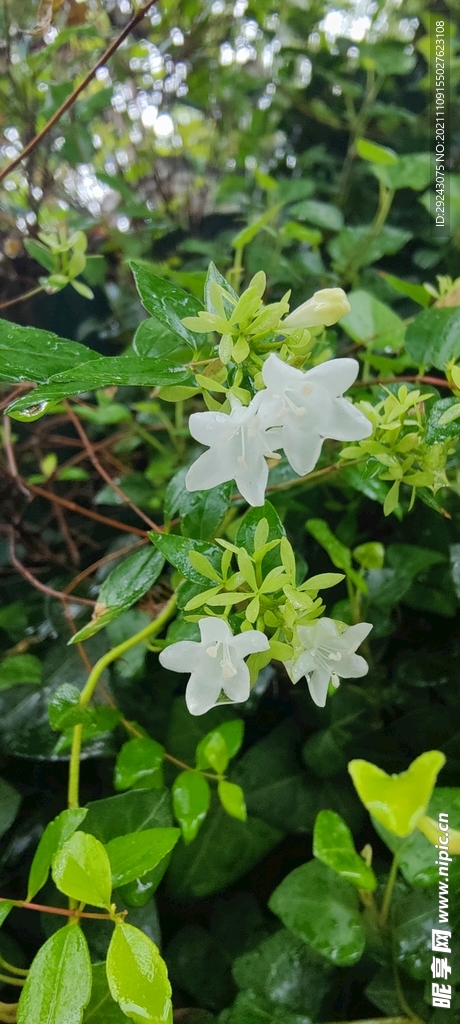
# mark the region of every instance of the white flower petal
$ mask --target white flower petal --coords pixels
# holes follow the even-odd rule
[[[300,655],[291,667],[291,677],[293,682],[296,683],[304,676],[314,671],[317,667],[314,655],[310,650],[306,650]]]
[[[365,659],[359,655],[355,654],[347,654],[342,656],[342,660],[338,663],[334,663],[333,668],[334,673],[342,678],[360,678],[368,673],[369,667]]]
[[[235,666],[237,670],[236,674],[229,678],[223,680],[222,684],[222,688],[227,696],[233,701],[237,703],[242,703],[248,699],[250,692],[250,675],[248,667],[244,662],[239,660]]]
[[[269,649],[269,641],[265,634],[258,630],[248,630],[239,634],[233,638],[232,643],[238,659],[242,659],[253,653],[265,651]]]
[[[359,365],[358,361],[352,358],[335,358],[324,362],[306,371],[303,375],[307,384],[320,386],[326,390],[334,397],[342,396],[343,394],[355,381],[359,371]]]
[[[315,466],[320,456],[323,439],[316,433],[308,432],[302,424],[302,420],[295,420],[293,416],[283,424],[283,447],[287,458],[293,470],[302,476],[310,472]]]
[[[219,457],[218,450],[208,449],[194,462],[186,474],[185,483],[187,491],[203,490],[207,490],[233,479],[233,467],[226,458]]]
[[[205,713],[216,705],[221,689],[221,684],[220,680],[197,671],[192,673],[188,682],[185,696],[187,708],[192,715],[200,715]]]
[[[341,441],[355,441],[364,439],[372,434],[373,428],[371,423],[361,411],[344,398],[335,398],[331,404],[331,408],[326,427],[324,436],[333,439]]]
[[[263,506],[265,499],[265,490],[267,485],[268,475],[268,466],[263,456],[258,452],[254,452],[247,448],[244,460],[238,463],[234,475],[237,486],[241,494],[252,507]]]
[[[286,363],[273,353],[271,353],[263,364],[262,373],[262,377],[266,387],[276,395],[280,395],[287,388],[297,388],[302,386],[304,375],[303,371],[291,366]]]
[[[198,623],[200,631],[202,644],[206,647],[216,642],[230,644],[234,643],[232,632],[227,622],[221,618],[209,616],[200,619]]]
[[[350,311],[350,304],[344,291],[340,288],[326,288],[318,291],[307,301],[290,313],[283,322],[284,325],[293,328],[306,328],[324,325],[329,327]]]
[[[200,443],[207,446],[218,443],[220,439],[226,437],[227,433],[231,433],[231,416],[224,413],[207,411],[209,412],[204,412],[194,413],[190,415],[188,425],[191,436]]]
[[[200,644],[193,641],[180,641],[173,644],[161,651],[159,658],[160,664],[167,669],[178,672],[188,672],[193,670],[199,659],[200,649]]]
[[[349,653],[354,653],[357,649],[370,633],[373,627],[372,624],[365,622],[361,622],[349,627],[341,634],[339,638],[341,646],[337,649],[341,650],[345,650]]]
[[[327,693],[331,674],[318,665],[314,670],[308,679],[308,685],[311,696],[315,704],[320,707],[324,707],[326,703]]]

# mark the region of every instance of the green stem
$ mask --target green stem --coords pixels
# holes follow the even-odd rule
[[[227,276],[230,284],[231,284],[237,294],[239,294],[241,279],[243,272],[243,257],[244,247],[235,248],[235,254],[233,266],[229,271]]]
[[[177,600],[174,593],[157,618],[137,633],[104,654],[95,664],[80,695],[79,704],[80,708],[86,708],[93,696],[98,682],[105,669],[113,662],[134,646],[159,633],[169,620],[175,611]],[[79,766],[82,736],[82,725],[74,725],[69,771],[68,802],[69,807],[78,807],[79,801]]]
[[[352,282],[362,265],[364,256],[373,240],[377,237],[384,226],[390,211],[394,196],[394,191],[387,188],[380,183],[379,190],[379,203],[376,215],[367,235],[361,240],[353,250],[343,272],[343,279],[345,283]]]
[[[150,445],[156,449],[159,453],[168,458],[169,453],[166,447],[153,435],[139,424],[136,422],[134,426],[135,433]]]
[[[19,968],[13,965],[12,965],[1,956],[0,957],[0,966],[8,971],[13,974],[16,974],[23,977],[26,977],[28,973],[28,969]]]
[[[392,863],[386,886],[379,917],[379,925],[381,929],[385,928],[387,923],[389,911],[395,883],[396,881],[399,864],[397,855],[395,853]]]
[[[25,983],[25,979],[21,979],[17,978],[9,977],[0,973],[0,982],[4,984],[22,987]]]

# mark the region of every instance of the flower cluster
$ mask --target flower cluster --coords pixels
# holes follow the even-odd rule
[[[282,449],[294,471],[301,475],[310,472],[316,466],[325,437],[345,441],[365,439],[372,431],[372,425],[365,415],[342,396],[356,378],[360,366],[356,360],[347,358],[330,360],[305,372],[289,365],[272,352],[263,365],[262,377],[265,388],[257,393],[248,406],[243,406],[233,397],[231,412],[207,412],[191,414],[189,421],[190,434],[199,442],[208,446],[208,450],[193,464],[186,477],[186,486],[189,491],[208,489],[229,480],[235,480],[241,494],[251,506],[263,505],[268,476],[267,458],[281,458],[277,453]]]

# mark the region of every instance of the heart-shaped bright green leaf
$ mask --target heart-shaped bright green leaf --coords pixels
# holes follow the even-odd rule
[[[109,909],[112,886],[110,862],[104,846],[92,835],[77,831],[59,848],[53,860],[52,869],[52,877],[58,889],[66,895],[81,902]]]
[[[127,1017],[139,1024],[172,1024],[171,988],[165,964],[159,953],[157,946],[140,930],[126,923],[121,923],[116,926],[107,955],[107,979],[112,997],[118,1004]]]
[[[446,760],[444,754],[439,751],[428,751],[416,758],[405,772],[398,775],[389,775],[384,771],[371,763],[358,759],[350,762],[348,768],[359,797],[366,808],[382,825],[395,835],[402,837],[409,835],[426,812],[438,775]]]
[[[90,959],[85,937],[78,926],[73,925],[61,928],[51,936],[38,952],[32,964],[20,997],[17,1016],[17,1024],[80,1024],[91,994],[92,975]]]
[[[338,874],[353,883],[358,889],[371,890],[376,889],[377,881],[373,871],[356,851],[350,830],[339,814],[330,810],[321,810],[317,816],[314,828],[313,841],[313,850],[314,856],[331,868]]]
[[[122,747],[118,755],[115,768],[114,781],[115,790],[121,791],[132,788],[146,788],[151,789],[163,787],[163,773],[162,768],[164,757],[164,747],[156,741],[149,737],[136,737],[126,742]]]

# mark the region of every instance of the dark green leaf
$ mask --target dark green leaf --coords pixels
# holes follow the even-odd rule
[[[281,834],[256,818],[250,818],[244,823],[230,817],[220,808],[211,810],[192,845],[179,844],[174,852],[167,878],[168,889],[175,898],[203,898],[227,887],[247,872],[272,849],[281,838]]]
[[[238,530],[235,542],[237,546],[242,547],[251,555],[254,553],[254,539],[256,530],[259,523],[264,518],[268,521],[269,529],[267,540],[268,542],[285,536],[284,528],[278,514],[269,501],[266,501],[263,507],[252,508],[246,513],[241,522]]]
[[[165,958],[172,983],[189,994],[201,1005],[218,1011],[232,1000],[234,992],[227,952],[212,934],[200,925],[190,924],[182,928],[175,934],[166,951]]]
[[[143,876],[148,872],[153,870],[172,850],[179,839],[180,831],[175,828],[154,828],[122,835],[109,841],[106,848],[110,860],[113,887],[116,888]]]
[[[213,282],[219,285],[237,302],[238,298],[237,294],[229,283],[220,273],[215,264],[211,261],[208,267],[204,291],[205,303],[206,309],[210,312],[218,312],[214,307],[210,295],[210,286]],[[232,311],[234,307],[231,303],[227,302],[227,315]],[[223,297],[224,309],[226,302],[225,297]]]
[[[168,827],[172,825],[172,818],[169,793],[168,789],[158,790],[141,789],[132,791],[116,796],[94,801],[88,805],[88,813],[83,825],[83,830],[92,834],[104,844],[119,836],[136,831],[158,827]]]
[[[419,313],[407,327],[405,344],[408,353],[413,359],[417,366],[435,367],[442,371],[448,361],[457,358],[460,351],[460,308],[440,308],[432,307]]]
[[[404,342],[405,328],[404,322],[389,306],[382,302],[373,295],[363,290],[357,290],[348,293],[347,297],[351,306],[351,311],[341,318],[340,325],[353,340],[371,348],[398,350]]]
[[[267,999],[275,1006],[284,1007],[287,1011],[302,1012],[315,1020],[319,1012],[322,1000],[329,987],[331,968],[325,960],[316,954],[298,938],[286,929],[280,929],[250,952],[236,959],[233,968],[233,976],[240,989],[251,989]]]
[[[365,940],[359,912],[358,894],[351,884],[339,877],[328,867],[316,861],[310,861],[290,873],[272,894],[269,901],[269,908],[279,916],[286,927],[333,963],[342,966],[351,966],[359,960],[364,950]]]
[[[6,689],[12,686],[23,684],[30,685],[40,685],[42,678],[42,665],[38,658],[30,654],[21,654],[8,657],[0,663],[0,690]]]
[[[25,327],[0,319],[0,380],[13,383],[30,382],[45,383],[52,375],[99,358],[99,354],[78,343],[60,338],[51,332],[32,327]]]
[[[79,926],[65,927],[60,929],[41,947],[32,964],[20,998],[17,1017],[18,1024],[81,1024],[84,1009],[90,1000],[92,977],[90,959],[85,938]]]
[[[73,833],[77,829],[86,816],[87,812],[86,808],[75,808],[62,811],[53,821],[49,822],[44,831],[34,855],[29,874],[27,898],[28,903],[46,883],[53,858],[57,850]]]
[[[97,614],[90,623],[73,636],[69,643],[81,642],[98,631],[123,612],[127,610],[143,596],[157,580],[164,566],[164,559],[160,552],[148,546],[132,553],[112,570],[103,583],[100,589],[98,599]]]
[[[192,348],[196,348],[196,336],[181,323],[182,319],[188,316],[197,316],[199,311],[203,309],[202,303],[195,297],[189,294],[172,282],[159,277],[150,269],[148,263],[141,261],[132,261],[130,265],[133,273],[138,291],[145,309],[161,323],[184,341]]]
[[[202,584],[204,589],[209,587],[209,581],[193,568],[188,557],[188,551],[193,550],[204,555],[215,569],[220,569],[222,556],[222,549],[216,544],[207,543],[203,541],[180,537],[175,535],[155,534],[149,534],[151,540],[167,560],[182,573],[185,578],[195,583]]]
[[[183,534],[188,537],[194,537],[201,540],[208,541],[213,539],[224,518],[229,507],[233,484],[230,482],[213,488],[207,491],[189,492],[184,489],[181,497],[179,509],[181,521],[181,529]]]
[[[304,220],[318,227],[335,232],[340,231],[343,226],[343,217],[339,209],[331,204],[322,202],[315,200],[306,199],[297,203],[290,208],[290,214],[295,216],[299,220]]]
[[[83,1020],[84,1024],[126,1024],[126,1017],[112,997],[108,986],[105,962],[92,964],[92,987],[91,998],[84,1014]]]
[[[20,805],[21,798],[19,794],[9,783],[0,778],[0,836],[2,836],[9,828],[15,819]]]
[[[55,692],[48,706],[50,725],[54,730],[59,731],[84,722],[89,717],[90,711],[79,706],[80,693],[79,688],[69,683],[63,683]]]
[[[346,227],[330,242],[328,248],[335,265],[337,273],[341,274],[346,270],[353,256],[353,251],[362,253],[360,260],[360,265],[365,266],[378,261],[382,256],[398,252],[412,237],[412,233],[397,227],[386,225],[379,233],[377,237],[370,235],[371,225],[359,225],[361,226]]]

